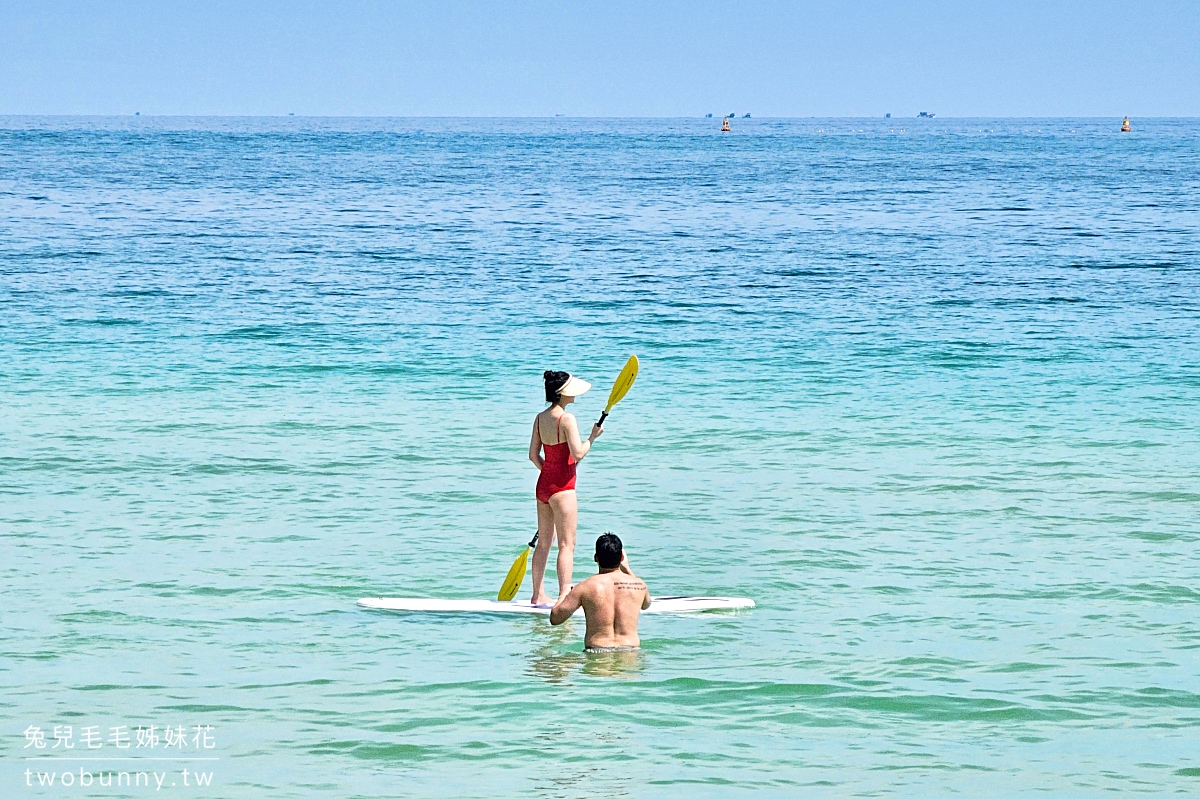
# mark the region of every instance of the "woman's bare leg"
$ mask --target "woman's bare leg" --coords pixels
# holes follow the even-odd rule
[[[553,511],[554,527],[557,533],[559,551],[556,564],[560,598],[566,595],[571,587],[571,583],[578,514],[576,490],[568,490],[557,493],[550,497],[550,507]]]
[[[545,593],[544,584],[544,578],[549,552],[555,536],[554,512],[548,504],[538,501],[537,506],[538,538],[533,555],[533,594],[531,604],[549,604],[551,600]]]

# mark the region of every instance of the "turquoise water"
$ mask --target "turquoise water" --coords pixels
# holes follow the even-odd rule
[[[162,788],[177,795],[236,797],[639,797],[1193,794],[1200,789],[1200,434],[1195,421],[1200,395],[1200,121],[1146,119],[1121,136],[1114,120],[738,120],[727,136],[708,121],[167,120],[5,118],[0,120],[0,705],[6,742],[3,795],[127,795],[148,789],[26,788],[28,762],[27,727],[98,726],[107,740],[95,756],[158,754],[107,744],[112,725],[213,725],[212,757],[213,789]],[[753,612],[643,619],[644,651],[631,661],[584,657],[580,622],[552,630],[542,618],[407,618],[357,610],[359,596],[490,597],[536,526],[528,438],[544,368],[568,369],[598,384],[576,407],[585,425],[602,410],[609,384],[630,352],[639,354],[642,374],[580,471],[580,576],[590,571],[589,541],[613,529],[655,593],[752,596]]]

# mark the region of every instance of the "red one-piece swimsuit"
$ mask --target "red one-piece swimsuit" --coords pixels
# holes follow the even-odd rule
[[[568,442],[549,444],[543,441],[542,445],[544,454],[543,463],[536,487],[536,497],[539,502],[547,503],[554,494],[576,488],[576,461],[571,455]],[[556,427],[556,440],[559,436],[562,416],[560,413]]]

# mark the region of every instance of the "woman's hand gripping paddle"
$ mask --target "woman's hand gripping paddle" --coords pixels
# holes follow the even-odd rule
[[[513,563],[498,593],[498,600],[503,601],[509,601],[513,599],[519,590],[526,573],[529,551],[535,547],[538,539],[538,533],[533,538]]]
[[[601,427],[612,409],[626,394],[633,384],[638,374],[639,363],[636,355],[631,355],[615,381],[609,397],[607,405],[596,426]]]

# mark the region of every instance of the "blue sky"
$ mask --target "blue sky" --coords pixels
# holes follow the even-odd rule
[[[0,0],[0,114],[151,114],[459,116],[693,116],[735,110],[763,116],[907,116],[926,109],[944,116],[1200,116],[1200,1],[1045,2],[652,2],[544,0],[533,2],[320,2],[63,2],[59,0]]]

